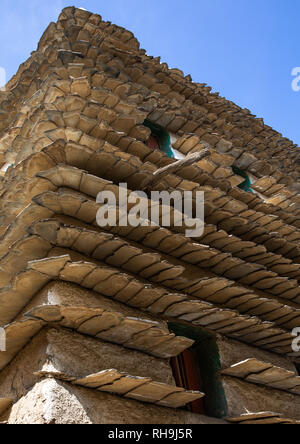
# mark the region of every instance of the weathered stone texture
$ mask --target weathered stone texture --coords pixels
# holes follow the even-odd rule
[[[7,420],[9,424],[123,424],[160,424],[164,425],[171,424],[224,424],[223,421],[192,414],[188,412],[180,411],[158,407],[140,403],[132,400],[124,400],[115,396],[86,389],[75,387],[53,380],[44,380],[34,386],[28,394],[15,404],[11,412],[2,418]]]
[[[146,54],[132,33],[84,10],[70,7],[63,10],[56,23],[50,23],[37,48],[8,83],[5,92],[0,92],[0,322],[7,336],[7,350],[0,353],[0,413],[9,424],[112,423],[190,424],[223,422],[177,408],[195,399],[204,399],[204,410],[208,406],[215,416],[240,418],[247,411],[252,419],[283,421],[300,419],[300,388],[296,365],[300,363],[300,354],[292,351],[293,329],[300,326],[300,163],[298,147],[252,114],[215,93],[206,85],[193,82],[191,77]],[[144,225],[137,227],[119,225],[100,228],[96,221],[101,204],[95,200],[99,192],[112,191],[117,203],[117,222],[124,222],[127,215],[119,200],[120,184],[126,182],[129,191],[145,190],[144,207],[151,208],[150,191],[191,191],[191,207],[196,210],[199,190],[205,197],[205,226],[202,236],[191,239],[186,236],[187,222],[178,227],[185,214],[169,205],[159,205],[159,218],[156,224],[146,226],[147,214],[142,215]],[[196,358],[202,376],[197,392],[193,393],[186,387],[176,387],[170,360],[193,347],[199,352]],[[151,149],[154,125],[170,135],[173,149],[180,161],[167,156],[160,141],[160,150]],[[227,370],[244,361],[256,368],[269,368],[269,374],[257,377]],[[87,389],[77,385],[92,380],[101,385]],[[170,215],[170,227],[164,227],[162,215]],[[276,410],[271,419],[267,410]],[[170,332],[175,331],[184,331],[183,336]],[[111,377],[110,383],[101,383]]]

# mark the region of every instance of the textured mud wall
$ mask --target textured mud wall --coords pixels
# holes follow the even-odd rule
[[[12,410],[3,417],[2,420],[7,420],[9,424],[102,424],[160,424],[164,425],[171,424],[223,424],[224,422],[192,414],[188,412],[157,407],[129,400],[124,400],[112,395],[74,387],[54,380],[47,380],[37,383],[27,395],[14,405]]]
[[[300,410],[300,397],[279,390],[275,390],[271,387],[264,387],[251,383],[244,382],[232,377],[220,376],[227,401],[229,417],[236,417],[243,413],[259,411],[281,412],[285,417],[298,419]],[[239,342],[218,336],[217,339],[217,344],[220,358],[221,368],[225,369],[236,363],[249,359],[249,357],[273,364],[275,366],[296,372],[295,365],[288,359],[273,353],[269,353]]]
[[[7,334],[7,351],[0,355],[0,405],[5,406],[9,396],[13,406],[7,422],[84,422],[156,422],[169,423],[210,421],[178,409],[203,394],[176,388],[168,359],[178,356],[197,341],[199,366],[206,381],[208,414],[237,416],[249,410],[256,414],[262,409],[275,410],[291,418],[299,417],[300,380],[292,361],[300,363],[300,355],[292,354],[293,328],[300,326],[300,249],[299,148],[249,113],[215,94],[205,85],[194,83],[190,77],[147,55],[131,32],[106,22],[98,15],[70,7],[63,10],[57,22],[49,25],[38,46],[0,95],[0,324]],[[197,205],[197,191],[205,192],[205,229],[202,237],[192,239],[185,237],[185,228],[176,226],[172,206],[160,208],[174,218],[167,229],[161,221],[153,226],[99,228],[95,219],[100,206],[96,201],[97,192],[110,191],[118,197],[121,182],[127,182],[128,190],[165,191],[192,191],[193,205]],[[148,120],[172,134],[173,147],[183,156],[197,152],[197,162],[187,164],[177,163],[160,150],[154,151],[146,144],[152,131],[143,123]],[[267,387],[243,381],[243,374],[223,376],[228,367],[254,358],[256,367],[271,366],[270,373],[284,379],[281,391],[271,386],[270,374],[263,382]],[[190,340],[168,330],[168,322],[202,332]],[[239,186],[244,179],[235,174],[236,168],[251,176],[253,193],[242,191]],[[206,349],[202,331],[214,338]],[[139,403],[125,398],[134,390]],[[105,387],[115,395],[97,392]],[[117,199],[120,220],[124,217]]]

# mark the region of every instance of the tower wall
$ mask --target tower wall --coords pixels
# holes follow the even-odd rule
[[[292,348],[294,328],[299,327],[300,280],[299,156],[298,147],[251,114],[216,94],[206,85],[193,82],[191,77],[146,54],[132,33],[82,9],[65,8],[56,22],[49,25],[36,49],[0,94],[0,237],[0,324],[6,330],[7,350],[0,353],[0,414],[7,423],[122,423],[197,424],[247,421],[296,422],[300,420],[299,400],[300,380],[297,369],[300,357]],[[144,190],[146,206],[151,206],[151,191],[191,191],[193,209],[197,206],[198,192],[205,192],[205,224],[203,234],[193,239],[187,237],[185,227],[177,227],[173,206],[160,207],[160,211],[172,214],[170,226],[156,225],[99,227],[96,218],[101,205],[96,199],[99,192],[110,191],[116,198],[119,221],[124,215],[119,197],[121,183],[127,183],[128,192]],[[179,386],[174,370],[174,360],[190,350],[196,362],[185,371],[189,374],[197,367],[199,387]],[[152,133],[148,122],[164,130],[183,161],[178,161],[147,143]],[[203,401],[201,413],[193,413],[192,401]],[[243,189],[247,177],[249,190]]]

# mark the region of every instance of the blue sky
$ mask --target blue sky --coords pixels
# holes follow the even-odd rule
[[[228,0],[108,0],[104,1],[86,0],[75,1],[74,6],[81,7],[102,15],[104,20],[109,20],[133,31],[149,54],[155,56],[159,55],[172,67],[178,67],[187,74],[191,74],[195,81],[208,84],[228,99],[250,110],[276,129],[300,145],[300,126],[298,122],[300,114],[300,92],[293,92],[291,85],[293,79],[291,73],[293,68],[300,66],[299,33],[300,0]],[[8,79],[15,73],[19,65],[29,57],[31,51],[35,50],[39,39],[50,21],[55,21],[61,9],[71,4],[63,0],[0,0],[1,11],[0,22],[0,66],[6,69]]]

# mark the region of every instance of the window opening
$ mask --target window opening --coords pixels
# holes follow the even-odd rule
[[[241,183],[238,187],[244,191],[253,193],[253,191],[251,188],[252,183],[250,178],[246,172],[242,170],[235,166],[233,166],[232,169],[235,174],[240,176],[244,178],[245,180],[245,181]]]
[[[191,404],[186,408],[191,412],[217,418],[223,418],[227,416],[228,408],[224,389],[220,378],[221,364],[219,352],[215,336],[203,329],[174,323],[169,323],[169,330],[177,335],[186,337],[195,341],[195,343],[191,348],[172,360],[171,361],[174,376],[177,386],[191,390],[199,390],[205,393],[206,397]]]
[[[175,158],[171,143],[171,138],[168,132],[162,127],[157,124],[153,123],[148,120],[144,121],[144,125],[151,130],[151,135],[146,143],[148,147],[154,150],[160,150],[164,153],[171,158]]]

